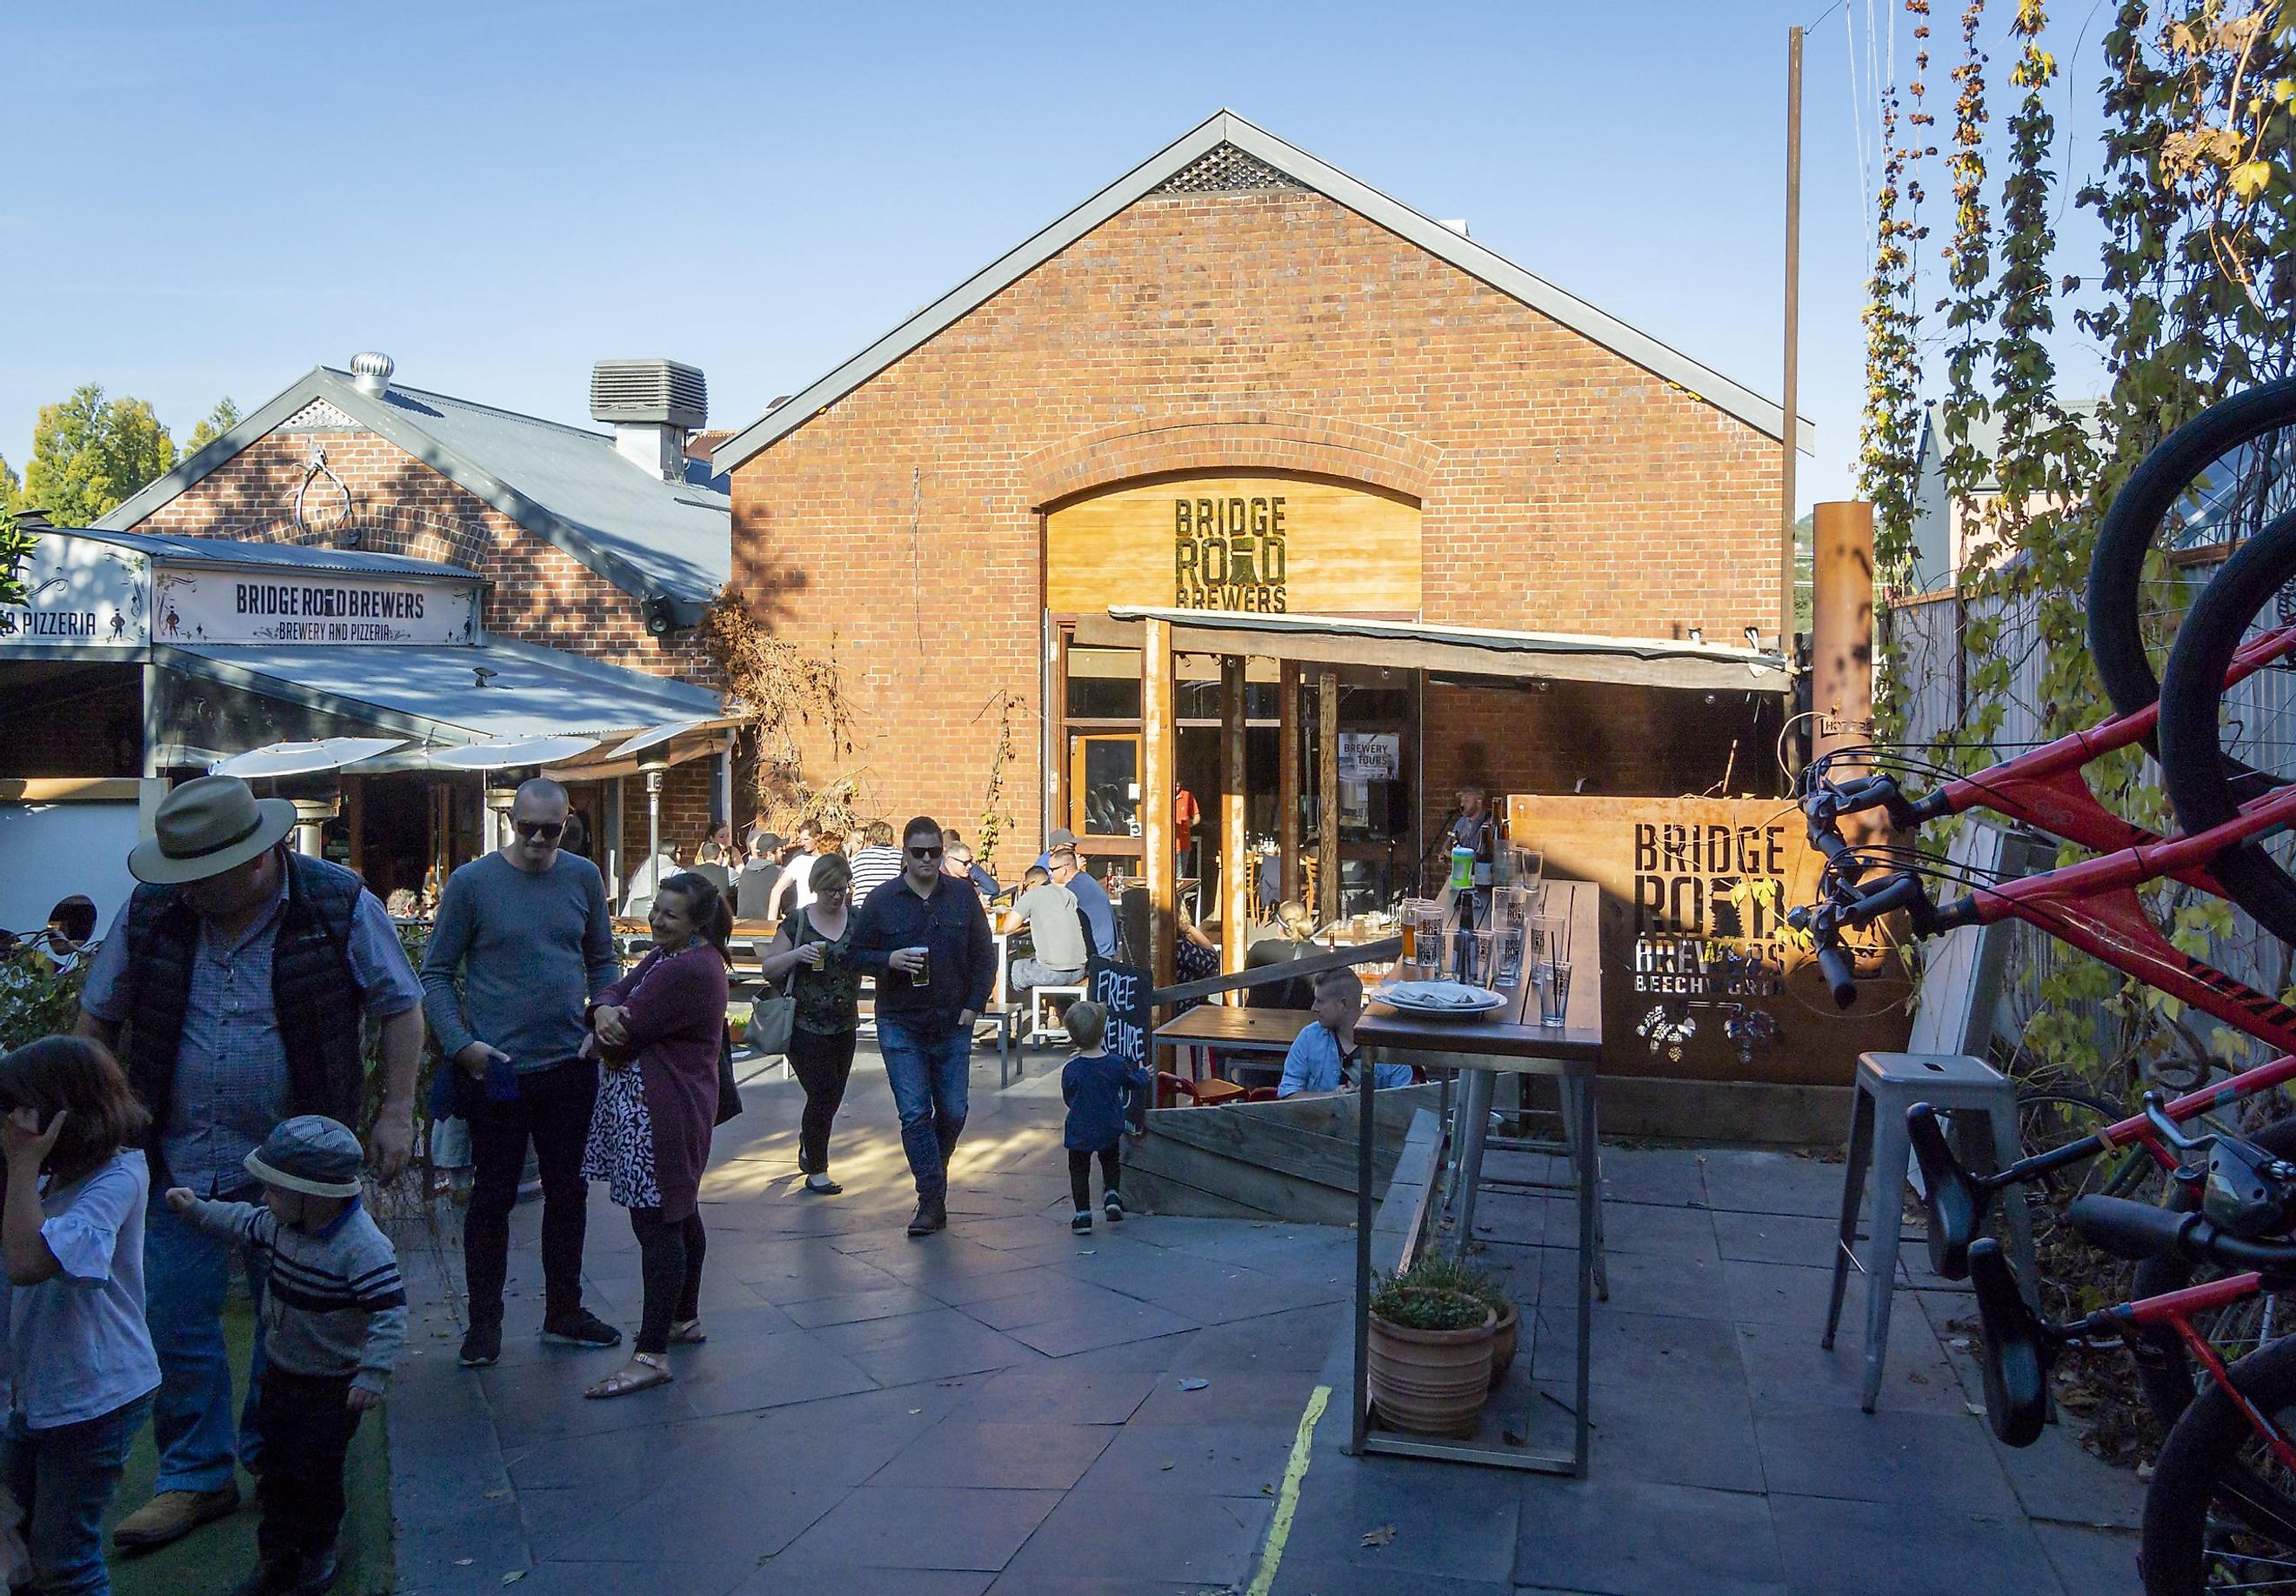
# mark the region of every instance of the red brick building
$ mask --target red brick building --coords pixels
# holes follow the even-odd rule
[[[663,362],[603,362],[591,394],[595,430],[521,414],[397,382],[388,357],[363,354],[348,372],[316,367],[216,440],[102,519],[105,529],[413,557],[462,569],[484,578],[480,623],[487,635],[557,651],[573,659],[716,688],[715,673],[695,626],[728,576],[728,499],[703,461],[687,459],[685,446],[704,420],[700,372]],[[686,859],[713,818],[726,814],[731,781],[720,731],[687,737],[668,750],[676,762],[662,780],[660,836]],[[620,762],[575,795],[599,841],[597,859],[628,871],[645,856],[647,811],[640,782],[614,790]],[[636,370],[643,378],[681,372],[678,410],[618,407],[614,381]],[[462,782],[445,820],[462,858],[480,847],[475,784]],[[750,814],[745,792],[732,798],[737,821]],[[513,676],[491,684],[515,690]]]
[[[1137,857],[1137,631],[1107,614],[1123,605],[1372,617],[1506,629],[1745,645],[1779,647],[1779,406],[1230,113],[1213,118],[715,449],[734,495],[734,584],[764,619],[839,662],[857,715],[857,766],[873,806],[976,826],[995,771],[1025,858],[1048,826],[1068,824],[1114,861]],[[1341,815],[1353,880],[1387,895],[1429,845],[1454,782],[1478,777],[1501,791],[1772,791],[1782,703],[1773,659],[1765,692],[1693,694],[1643,685],[1625,650],[1614,681],[1480,687],[1413,671],[1350,671],[1339,729],[1395,742],[1361,756]],[[1183,661],[1179,760],[1184,783],[1203,798],[1218,788],[1207,660]],[[1275,786],[1274,667],[1254,666],[1250,715],[1254,830],[1267,831]],[[1001,718],[1017,755],[995,769]]]

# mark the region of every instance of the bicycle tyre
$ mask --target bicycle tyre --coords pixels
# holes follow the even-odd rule
[[[2159,763],[2177,823],[2188,836],[2225,823],[2238,815],[2248,765],[2226,752],[2220,719],[2225,674],[2255,618],[2296,575],[2296,509],[2281,514],[2228,559],[2186,615],[2163,675],[2159,729]],[[2226,894],[2274,936],[2296,943],[2296,881],[2255,840],[2224,849],[2208,867]]]
[[[2141,602],[2145,562],[2167,519],[2211,463],[2270,431],[2296,426],[2296,379],[2284,379],[2252,389],[2213,405],[2170,433],[2140,462],[2117,492],[2101,523],[2087,582],[2087,628],[2092,655],[2107,695],[2118,714],[2132,714],[2153,704],[2162,690],[2146,654]]]
[[[2251,1496],[2239,1514],[2247,1533],[2268,1535],[2281,1543],[2284,1555],[2296,1554],[2296,1504],[2277,1486],[2249,1468],[2240,1454],[2255,1436],[2244,1415],[2221,1390],[2213,1387],[2194,1400],[2176,1422],[2156,1461],[2144,1510],[2140,1561],[2147,1596],[2203,1596],[2210,1587],[2210,1544],[2216,1508],[2232,1505],[2232,1493],[2263,1491],[2265,1497]],[[2267,1346],[2232,1366],[2230,1372],[2241,1391],[2269,1415],[2296,1406],[2296,1340],[2282,1340]],[[2281,1520],[2267,1530],[2259,1520]]]

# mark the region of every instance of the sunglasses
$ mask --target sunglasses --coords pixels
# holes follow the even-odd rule
[[[910,847],[906,851],[912,856],[921,859],[937,859],[942,856],[944,850],[941,847],[936,846],[928,847]]]
[[[529,839],[541,839],[556,840],[562,836],[564,829],[564,822],[512,821],[512,828],[521,837]]]

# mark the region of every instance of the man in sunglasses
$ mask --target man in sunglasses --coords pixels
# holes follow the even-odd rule
[[[578,1172],[598,1085],[596,1062],[580,1056],[588,1001],[619,977],[603,877],[591,861],[561,848],[570,806],[564,787],[545,778],[521,784],[511,809],[512,837],[500,848],[455,870],[444,892],[421,974],[427,1019],[451,1069],[434,1098],[434,1109],[466,1117],[471,1125],[474,1184],[465,1216],[464,1254],[470,1313],[460,1359],[465,1367],[490,1366],[500,1356],[509,1222],[531,1140],[543,1181],[544,1340],[587,1347],[612,1347],[621,1335],[584,1307],[580,1292],[587,1187]]]
[[[968,883],[943,872],[944,839],[938,823],[920,815],[904,828],[902,875],[874,888],[858,911],[851,944],[854,963],[875,979],[875,1015],[880,1045],[899,1117],[903,1146],[917,1189],[918,1205],[906,1232],[914,1238],[945,1228],[948,1162],[967,1117],[972,1024],[988,1003],[995,977],[996,945],[978,895]]]

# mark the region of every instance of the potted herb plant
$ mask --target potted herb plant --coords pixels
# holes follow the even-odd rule
[[[1449,1277],[1423,1260],[1411,1269],[1384,1275],[1374,1288],[1369,1306],[1369,1385],[1373,1404],[1385,1421],[1399,1429],[1429,1436],[1460,1436],[1473,1433],[1491,1383],[1492,1345],[1498,1316],[1485,1300],[1443,1282]]]
[[[1517,1352],[1521,1318],[1519,1308],[1505,1297],[1497,1281],[1489,1273],[1448,1257],[1431,1255],[1417,1266],[1421,1276],[1431,1284],[1480,1298],[1496,1313],[1490,1384],[1494,1388],[1505,1379]]]

